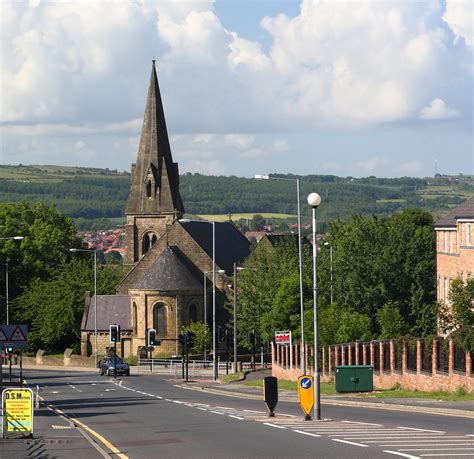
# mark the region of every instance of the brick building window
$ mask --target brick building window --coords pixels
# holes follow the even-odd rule
[[[446,252],[448,252],[448,232],[446,231],[444,231],[444,247],[443,251]]]
[[[147,233],[143,236],[142,243],[142,255],[145,255],[152,246],[156,243],[157,239],[157,238],[156,234],[152,233]]]
[[[192,303],[189,307],[189,323],[193,322],[197,322],[197,305],[194,303]]]
[[[472,224],[468,223],[466,225],[466,244],[467,246],[471,246],[471,225]]]
[[[158,336],[162,337],[167,335],[167,309],[165,303],[157,303],[153,308],[153,327],[156,331]]]
[[[134,301],[133,303],[133,308],[132,319],[133,323],[132,325],[133,333],[136,334],[137,334],[137,305]]]

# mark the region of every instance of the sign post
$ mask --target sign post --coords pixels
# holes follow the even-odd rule
[[[313,376],[307,375],[303,375],[298,378],[298,398],[300,406],[305,415],[305,420],[311,420],[311,416],[310,414],[314,406],[314,389],[313,391],[314,380]]]
[[[269,412],[269,417],[274,417],[275,415],[274,410],[278,402],[278,382],[276,377],[270,376],[264,378],[263,390],[264,394],[264,400],[266,405]]]
[[[12,389],[7,388],[2,391],[2,405],[4,416],[3,415],[2,432],[3,439],[10,436],[15,436],[19,434],[23,436],[33,436],[33,393],[30,388]]]

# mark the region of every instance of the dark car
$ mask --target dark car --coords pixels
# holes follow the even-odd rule
[[[115,367],[115,359],[112,357],[108,357],[104,360],[100,362],[100,376],[105,374],[109,376],[113,376]],[[116,375],[121,375],[130,376],[130,368],[128,364],[121,359],[122,358],[117,357],[116,360],[117,365],[116,370]]]

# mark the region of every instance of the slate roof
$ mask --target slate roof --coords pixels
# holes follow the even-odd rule
[[[292,239],[294,243],[296,248],[298,249],[298,234],[279,234],[281,235],[273,234],[267,234],[263,237],[266,237],[273,247],[275,247],[280,244],[283,243],[288,240]],[[308,239],[304,236],[302,236],[302,245],[309,245],[310,243]]]
[[[120,325],[122,330],[131,330],[130,303],[130,297],[127,295],[97,295],[97,330],[103,331],[107,330],[108,332],[110,324],[116,324]],[[87,317],[85,317],[81,329],[87,331],[95,331],[94,321],[95,323],[95,296],[92,296],[90,300],[88,309],[84,312],[87,313]]]
[[[250,243],[241,232],[230,222],[215,222],[215,236],[216,264],[228,274],[233,273],[233,262],[239,263],[249,256]],[[189,221],[179,220],[181,225],[200,246],[204,250],[208,256],[212,258],[213,253],[212,248],[212,242],[213,226],[211,222],[199,221]]]
[[[203,287],[202,275],[186,258],[176,246],[169,246],[159,256],[153,265],[149,268],[147,272],[131,289],[141,289],[146,290],[190,292],[201,291]]]
[[[437,221],[436,221],[434,226],[437,228],[442,227],[455,227],[458,219],[465,218],[474,218],[474,197],[468,199],[463,203],[449,212],[448,214],[442,217]]]

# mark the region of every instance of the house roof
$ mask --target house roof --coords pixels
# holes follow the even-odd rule
[[[216,264],[223,269],[229,274],[233,272],[233,264],[242,262],[249,254],[250,243],[241,232],[230,222],[215,222],[215,250]],[[208,256],[212,258],[213,254],[213,226],[212,222],[198,221],[187,221],[179,220],[181,225],[200,246],[204,250]]]
[[[286,241],[290,241],[294,242],[296,248],[298,249],[298,234],[267,234],[263,237],[266,237],[273,247],[275,247],[280,244],[284,243]],[[309,244],[309,240],[304,236],[302,236],[302,243],[303,245],[307,245]]]
[[[115,324],[120,325],[122,330],[131,330],[130,303],[130,297],[127,295],[97,295],[97,330],[103,331],[108,330],[110,325]],[[82,330],[87,331],[95,331],[95,295],[90,298],[89,306],[85,312],[88,315],[85,318],[85,326],[83,325]]]
[[[437,221],[436,221],[434,226],[437,228],[442,227],[455,227],[458,219],[465,218],[474,218],[474,197],[471,197],[463,203],[449,212],[449,213],[442,217]]]
[[[133,285],[129,288],[136,289],[166,291],[178,291],[182,292],[201,291],[203,288],[203,282],[198,270],[193,266],[176,246],[169,246],[159,256],[155,262],[148,270],[146,274]]]

